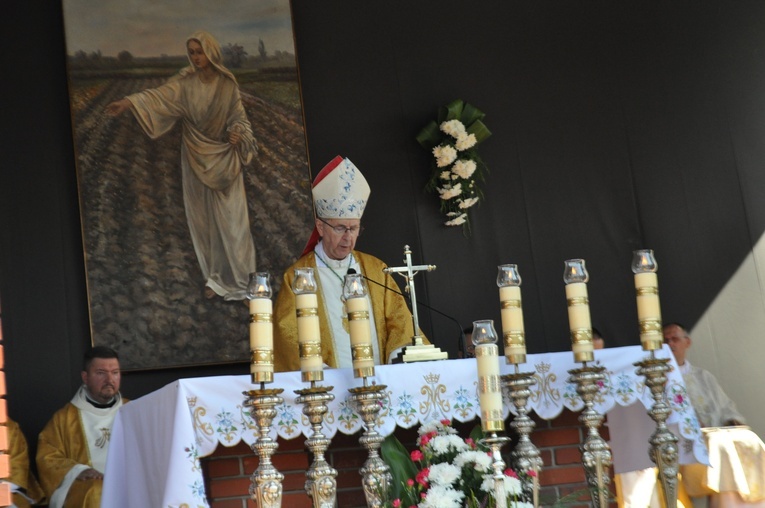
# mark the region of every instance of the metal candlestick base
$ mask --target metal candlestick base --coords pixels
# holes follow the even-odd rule
[[[580,447],[582,454],[582,459],[593,505],[603,508],[607,508],[609,495],[607,487],[610,482],[608,471],[612,463],[612,458],[610,448],[606,441],[601,437],[598,429],[605,417],[593,409],[593,402],[599,388],[598,382],[605,378],[605,368],[601,366],[586,366],[568,371],[571,376],[568,381],[576,384],[576,390],[582,399],[585,406],[579,417],[579,421],[587,427],[588,433],[584,442]]]
[[[282,481],[284,476],[278,472],[271,462],[271,457],[278,447],[277,443],[269,437],[269,433],[272,421],[276,414],[275,406],[283,403],[283,398],[279,396],[283,389],[260,389],[243,392],[247,397],[244,404],[252,409],[250,413],[259,428],[259,436],[257,440],[250,448],[258,455],[259,463],[258,467],[251,477],[251,484],[249,489],[250,499],[254,501],[258,508],[280,508],[282,499]]]
[[[384,385],[378,385],[366,386],[365,378],[365,386],[349,389],[353,401],[359,414],[364,422],[366,429],[359,440],[360,444],[368,450],[368,458],[360,470],[361,477],[368,508],[381,508],[388,500],[388,493],[392,478],[389,468],[379,455],[379,450],[384,439],[376,430],[376,420],[381,408],[380,402],[384,396],[383,391],[388,387]]]
[[[536,424],[528,415],[527,402],[532,393],[529,388],[535,384],[534,372],[518,372],[502,376],[503,383],[508,387],[517,413],[511,424],[519,436],[519,440],[512,454],[515,468],[522,472],[534,471],[536,475],[531,475],[532,481],[531,489],[533,496],[533,506],[539,506],[539,477],[543,464],[539,451],[529,438]]]
[[[670,370],[669,359],[658,359],[654,357],[652,352],[651,358],[632,364],[638,367],[637,373],[644,376],[646,385],[650,390],[655,403],[647,413],[656,423],[656,429],[649,440],[651,447],[649,454],[659,471],[659,479],[664,490],[665,507],[670,508],[676,508],[677,504],[678,472],[678,438],[666,427],[666,420],[672,411],[666,401],[665,390],[667,379],[666,373]]]
[[[326,462],[324,455],[331,441],[322,434],[323,417],[328,411],[327,403],[333,401],[335,396],[329,393],[334,387],[319,386],[294,391],[298,396],[296,402],[303,405],[303,413],[310,421],[313,433],[305,442],[307,448],[312,452],[314,459],[306,474],[305,490],[312,499],[314,508],[337,508],[336,491],[336,481],[337,471]]]
[[[504,472],[506,465],[501,456],[500,450],[510,439],[504,436],[499,436],[495,433],[491,433],[487,438],[480,440],[480,444],[488,446],[490,450],[492,459],[492,469],[494,470],[495,492],[494,492],[496,508],[507,508],[507,494],[504,489]],[[496,488],[501,485],[499,489]]]

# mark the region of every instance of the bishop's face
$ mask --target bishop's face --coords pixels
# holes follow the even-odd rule
[[[338,260],[345,259],[351,252],[354,248],[360,231],[360,219],[320,219],[316,218],[316,227],[322,239],[322,245],[325,252],[331,259]]]

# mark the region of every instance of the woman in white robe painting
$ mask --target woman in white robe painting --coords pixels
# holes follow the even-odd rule
[[[185,42],[191,66],[183,69],[162,86],[131,95],[109,104],[106,109],[107,114],[118,115],[130,109],[147,135],[154,140],[166,133],[180,120],[183,126],[181,152],[182,179],[185,211],[193,244],[205,282],[204,294],[207,299],[218,295],[228,300],[244,300],[249,273],[256,271],[255,247],[250,229],[242,168],[251,162],[257,151],[257,143],[242,103],[238,85],[232,73],[223,65],[220,44],[209,34],[200,30]]]

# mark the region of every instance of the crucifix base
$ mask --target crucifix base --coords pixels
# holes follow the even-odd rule
[[[448,359],[448,354],[433,345],[423,343],[422,335],[413,337],[413,344],[405,347],[393,360],[392,363],[409,363],[425,361],[443,360]]]

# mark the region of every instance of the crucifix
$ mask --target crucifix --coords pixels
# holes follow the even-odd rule
[[[388,267],[383,270],[386,273],[393,273],[401,275],[407,282],[406,291],[410,297],[413,323],[414,336],[412,338],[412,345],[405,347],[393,362],[398,363],[403,362],[407,363],[421,361],[447,359],[449,355],[432,345],[427,345],[423,343],[423,338],[420,333],[417,304],[414,280],[414,276],[421,271],[432,271],[436,269],[436,265],[412,265],[411,252],[409,245],[405,245],[404,250],[406,266],[397,267]]]

